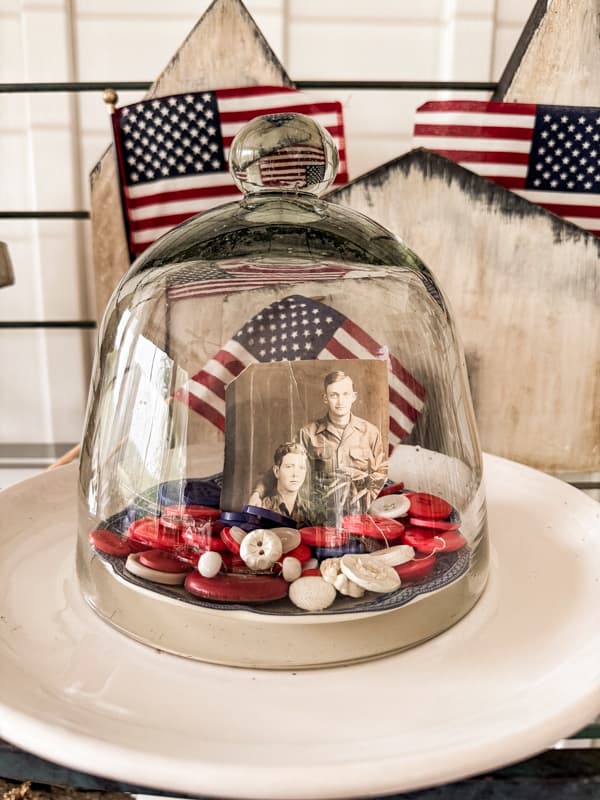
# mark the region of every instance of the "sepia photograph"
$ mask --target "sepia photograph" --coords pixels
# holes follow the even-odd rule
[[[299,524],[339,526],[344,515],[365,513],[387,479],[388,455],[388,383],[386,362],[376,360],[344,359],[299,361],[249,365],[228,387],[226,397],[226,439],[222,507],[231,510],[239,510],[248,505],[274,512]]]

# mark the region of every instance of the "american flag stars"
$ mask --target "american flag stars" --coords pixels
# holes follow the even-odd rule
[[[321,337],[325,334],[318,308],[309,309],[306,303],[292,302],[288,304],[283,303],[267,315],[259,314],[247,325],[238,332],[234,338],[244,342],[246,347],[257,348],[255,352],[260,361],[301,360],[308,358],[306,354],[313,350],[312,336]],[[330,326],[334,321],[333,317],[325,316],[324,321],[325,326]],[[300,341],[295,341],[300,337]]]
[[[600,236],[600,108],[595,107],[546,105],[476,101],[452,100],[427,102],[418,109],[415,127],[415,145],[429,148],[576,225]]]
[[[260,114],[296,111],[311,116],[330,132],[339,149],[341,167],[335,180],[338,184],[347,182],[342,111],[340,102],[312,100],[300,92],[286,87],[248,86],[185,93],[159,98],[153,98],[116,109],[112,116],[122,192],[124,213],[131,256],[138,255],[163,234],[191,217],[229,201],[241,199],[241,194],[228,170],[229,149],[234,137],[245,124]],[[288,178],[288,163],[285,158],[273,164],[275,179],[282,169]],[[316,160],[311,157],[308,161],[312,171]]]
[[[156,99],[150,102],[123,108],[119,121],[122,142],[124,150],[124,172],[126,185],[139,185],[161,178],[179,177],[197,174],[222,172],[226,169],[216,96],[209,91],[199,95],[189,94]]]
[[[586,193],[598,192],[600,187],[600,115],[591,109],[586,113],[581,113],[581,109],[576,107],[572,108],[542,106],[538,112],[534,129],[529,170],[527,178],[527,186],[540,190],[571,191]]]

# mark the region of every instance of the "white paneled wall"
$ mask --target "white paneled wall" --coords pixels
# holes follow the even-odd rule
[[[531,0],[247,0],[248,8],[293,80],[494,80],[499,77],[533,5]],[[158,75],[209,4],[206,0],[83,0],[0,0],[0,79],[2,83],[62,81],[150,81]],[[111,139],[106,109],[99,94],[0,94],[0,211],[89,209],[88,173]],[[95,333],[78,330],[0,329],[0,446],[14,443],[77,442],[81,433]],[[0,320],[73,320],[94,318],[88,221],[33,221],[0,219],[0,240],[8,242],[16,274],[16,285],[0,289]],[[349,164],[352,178],[410,149],[414,109],[432,92],[344,91],[336,95],[344,102]],[[144,93],[127,92],[121,94],[120,103],[132,102]]]

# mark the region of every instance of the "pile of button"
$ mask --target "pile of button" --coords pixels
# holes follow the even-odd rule
[[[343,517],[340,527],[298,527],[293,520],[261,507],[244,506],[242,511],[219,510],[220,486],[213,480],[191,480],[162,484],[159,491],[160,515],[135,518],[125,515],[122,532],[107,527],[89,532],[89,541],[100,554],[125,559],[125,572],[159,585],[182,587],[190,595],[214,602],[260,604],[287,598],[297,607],[306,611],[321,611],[331,606],[339,595],[359,599],[367,592],[382,594],[396,591],[402,583],[426,579],[434,570],[437,554],[456,551],[466,546],[457,511],[445,499],[429,493],[405,491],[403,484],[393,484],[383,489],[366,514]]]

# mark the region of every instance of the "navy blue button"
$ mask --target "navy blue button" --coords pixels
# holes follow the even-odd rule
[[[143,512],[133,507],[129,507],[124,510],[115,514],[103,522],[99,527],[103,529],[107,529],[119,533],[124,533],[129,527],[132,522],[146,515]]]
[[[243,510],[244,512],[258,516],[262,521],[266,521],[272,523],[272,526],[280,526],[297,528],[297,524],[295,520],[292,519],[273,511],[250,505],[244,505]]]
[[[241,521],[226,521],[222,519],[219,521],[227,527],[237,527],[247,532],[255,530],[258,528],[265,527],[262,522],[254,523],[245,522]]]
[[[327,548],[315,547],[313,550],[315,557],[320,561],[329,558],[335,558],[340,557],[348,553],[360,554],[366,552],[362,541],[355,539],[351,539],[343,545],[339,547]]]
[[[221,519],[226,522],[243,523],[247,523],[254,524],[256,528],[261,525],[261,520],[259,516],[245,512],[233,511],[221,511]]]
[[[218,508],[220,500],[221,489],[214,476],[208,479],[186,478],[161,483],[158,490],[158,502],[163,505],[201,505]]]

